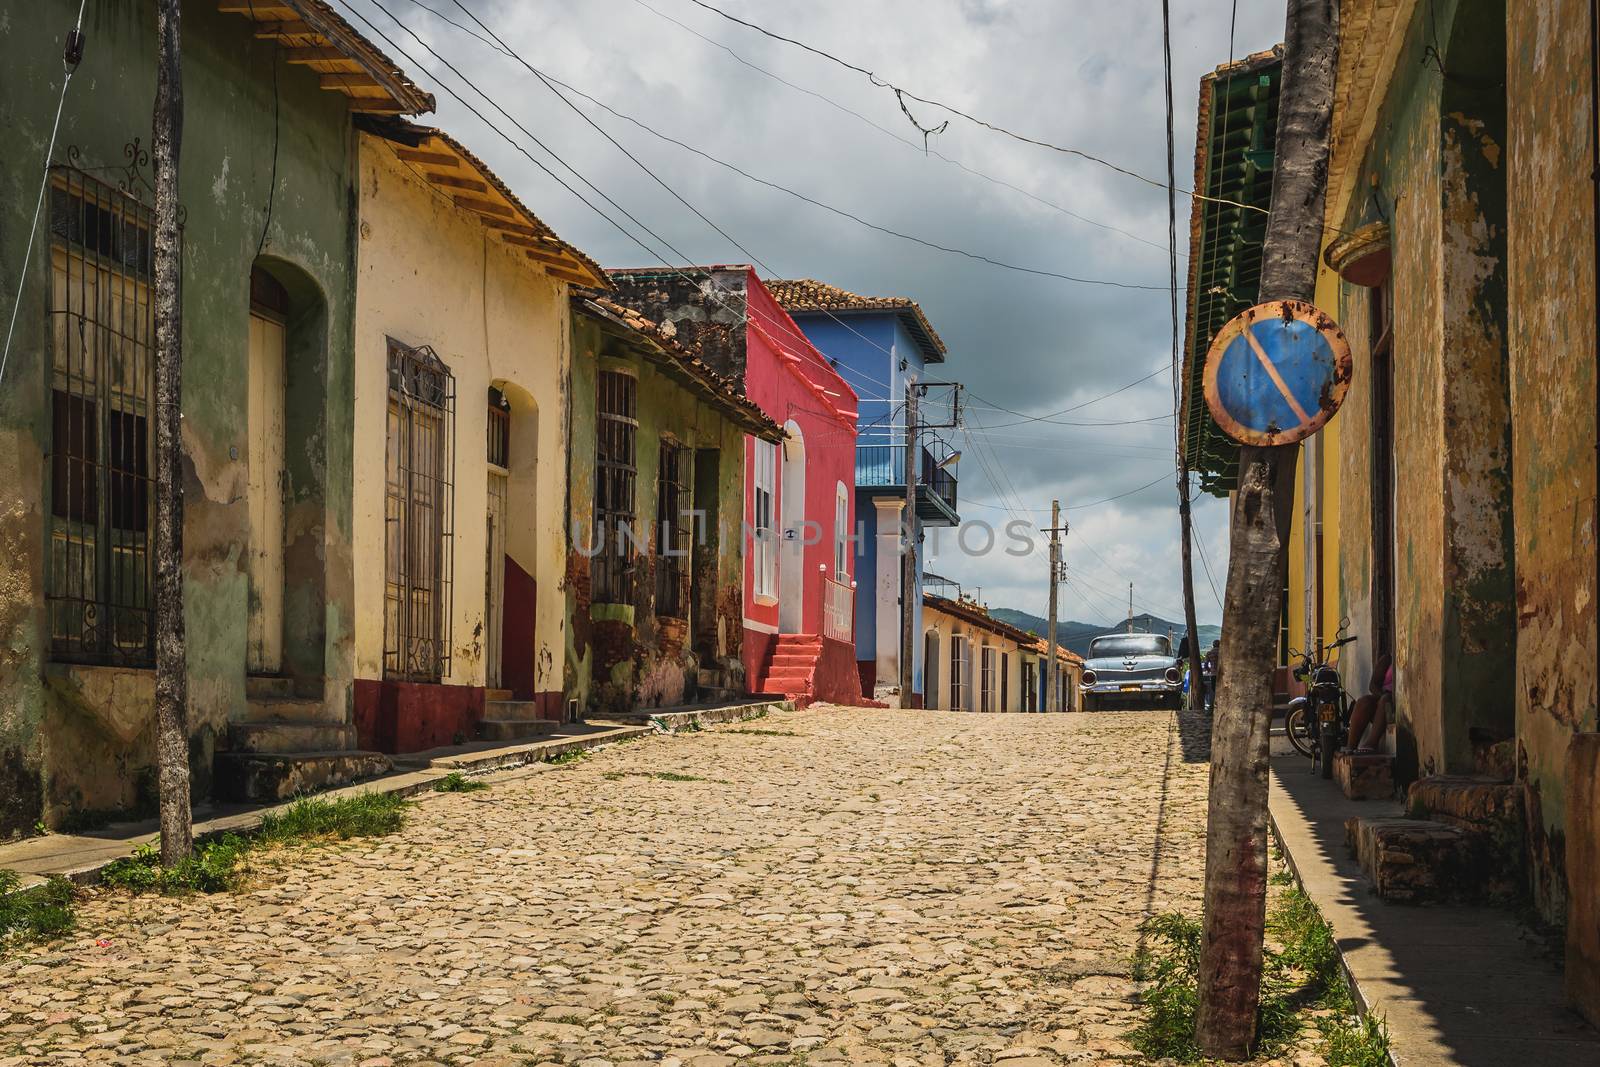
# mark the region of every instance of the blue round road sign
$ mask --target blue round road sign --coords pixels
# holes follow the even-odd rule
[[[1208,407],[1220,428],[1238,443],[1265,446],[1295,443],[1317,432],[1341,405],[1351,376],[1351,361],[1348,342],[1332,319],[1313,305],[1302,301],[1286,300],[1259,304],[1241,313],[1223,327],[1208,350],[1204,374],[1204,389]]]

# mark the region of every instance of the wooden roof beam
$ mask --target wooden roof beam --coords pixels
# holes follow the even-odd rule
[[[243,15],[249,18],[258,20],[273,19],[295,19],[298,15],[294,8],[269,0],[218,0],[218,11],[225,13]]]
[[[254,38],[265,39],[305,36],[320,37],[317,31],[303,21],[292,18],[286,20],[257,22],[253,31]]]
[[[388,90],[365,73],[326,73],[318,76],[321,89],[342,92],[352,96],[389,96]]]
[[[514,218],[517,214],[516,209],[508,205],[479,198],[460,196],[455,196],[452,201],[458,206],[476,213]]]
[[[394,151],[399,158],[408,162],[429,166],[454,168],[460,165],[459,158],[452,154],[397,146]]]
[[[472,192],[486,193],[489,188],[487,183],[477,179],[447,175],[429,173],[426,176],[429,182],[437,186],[466,190]]]
[[[360,70],[359,64],[339,49],[331,47],[290,47],[280,53],[283,61],[292,64],[331,63],[349,64],[355,69]]]

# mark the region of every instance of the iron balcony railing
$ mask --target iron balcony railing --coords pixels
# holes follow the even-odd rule
[[[898,445],[866,445],[857,447],[856,462],[856,483],[858,487],[892,487],[905,485],[905,447]],[[921,458],[919,483],[953,510],[957,507],[957,479],[951,471],[940,467],[932,452],[927,447],[919,449]]]

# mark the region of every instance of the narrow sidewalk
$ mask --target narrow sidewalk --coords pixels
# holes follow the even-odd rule
[[[1388,1022],[1393,1060],[1399,1067],[1529,1067],[1593,1067],[1600,1062],[1600,1033],[1566,1005],[1559,952],[1507,910],[1463,906],[1390,904],[1378,898],[1345,845],[1345,820],[1353,816],[1403,815],[1400,802],[1348,801],[1334,783],[1309,773],[1307,760],[1290,754],[1273,758],[1269,807],[1272,823],[1287,860],[1333,930],[1358,1000]]]

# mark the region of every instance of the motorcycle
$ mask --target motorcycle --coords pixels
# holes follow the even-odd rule
[[[1300,664],[1294,671],[1294,678],[1309,684],[1308,694],[1291,700],[1285,718],[1285,730],[1292,746],[1299,752],[1313,761],[1313,768],[1324,778],[1332,778],[1333,755],[1339,748],[1339,740],[1348,730],[1351,701],[1336,667],[1330,661],[1336,649],[1357,641],[1356,635],[1344,635],[1345,626],[1341,626],[1333,641],[1325,646],[1319,645],[1315,652],[1291,650],[1291,656],[1298,656]]]

